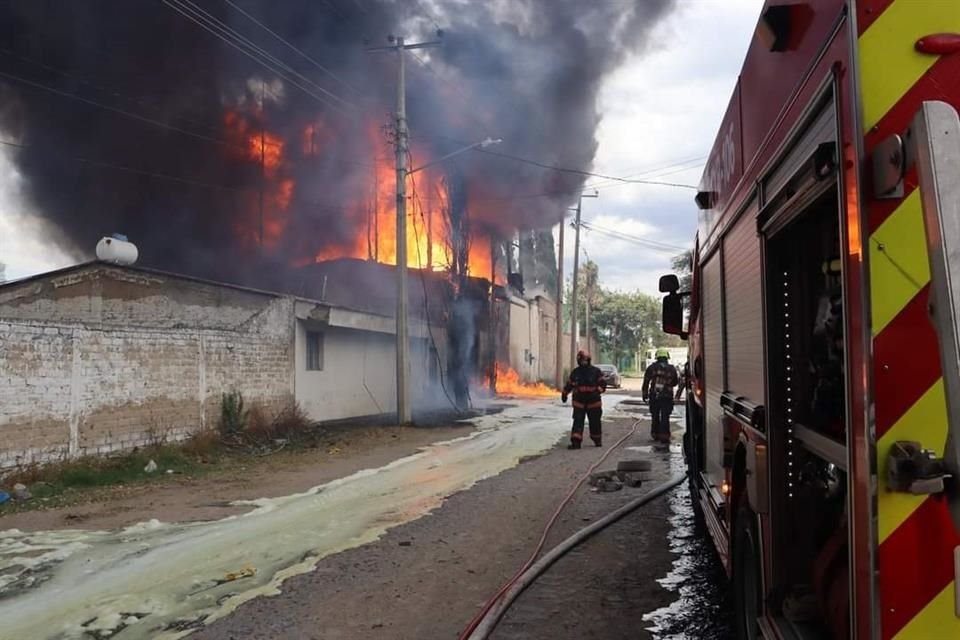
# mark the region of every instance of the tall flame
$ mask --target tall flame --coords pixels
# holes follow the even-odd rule
[[[492,269],[494,262],[490,235],[472,227],[452,228],[446,177],[442,167],[428,167],[407,177],[407,214],[406,219],[407,265],[412,268],[460,272],[470,276],[503,281]],[[235,225],[235,233],[248,245],[273,250],[278,248],[288,228],[295,185],[284,139],[266,129],[259,113],[250,118],[235,111],[226,111],[224,121],[228,135],[235,144],[242,159],[258,167],[262,184],[261,189],[245,194],[246,200]],[[294,260],[295,266],[341,258],[354,258],[374,260],[386,264],[397,264],[396,221],[396,173],[390,148],[378,127],[370,126],[368,133],[368,146],[376,151],[369,175],[370,186],[366,193],[357,193],[353,202],[347,205],[344,215],[353,222],[353,236],[345,242],[331,245],[326,238],[324,249]],[[323,153],[323,140],[330,132],[322,122],[306,124],[294,148],[306,158],[316,157]],[[429,162],[430,155],[426,149],[415,147],[411,156],[421,165]],[[457,248],[466,256],[459,268],[455,268]]]
[[[236,234],[250,246],[261,245],[269,249],[275,248],[283,237],[289,221],[288,212],[294,190],[294,180],[288,176],[284,153],[285,143],[281,137],[268,131],[262,126],[257,129],[248,119],[233,111],[227,111],[223,119],[228,133],[237,146],[237,153],[244,159],[260,167],[262,187],[256,192],[245,193],[245,205],[234,227]]]

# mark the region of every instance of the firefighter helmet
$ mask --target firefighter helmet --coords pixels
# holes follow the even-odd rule
[[[584,350],[579,350],[576,356],[576,360],[578,365],[582,364],[584,362],[591,362],[591,358],[590,353]]]
[[[657,360],[664,359],[669,360],[670,356],[669,352],[666,348],[661,348],[656,350],[655,356]]]

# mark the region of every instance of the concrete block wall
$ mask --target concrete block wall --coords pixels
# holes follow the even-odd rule
[[[218,421],[221,394],[234,389],[243,393],[247,405],[255,402],[277,410],[293,401],[293,299],[164,277],[138,274],[96,265],[55,282],[45,279],[5,286],[0,293],[0,467],[129,449],[161,440],[178,440]]]

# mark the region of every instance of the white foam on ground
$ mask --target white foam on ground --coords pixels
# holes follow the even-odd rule
[[[256,508],[246,514],[209,522],[173,524],[152,520],[112,532],[78,530],[28,533],[12,530],[0,533],[0,583],[2,638],[82,638],[88,630],[108,631],[130,621],[133,613],[142,620],[119,631],[113,638],[179,638],[190,630],[162,632],[170,622],[221,618],[252,597],[276,594],[286,578],[312,570],[324,556],[374,541],[390,528],[423,516],[439,506],[447,497],[516,465],[521,457],[543,453],[569,431],[569,409],[556,401],[524,401],[500,414],[479,417],[471,434],[434,444],[380,468],[367,469],[293,495],[245,501]],[[256,567],[256,575],[218,585],[217,581],[246,566]]]

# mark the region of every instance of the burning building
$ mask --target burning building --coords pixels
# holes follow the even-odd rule
[[[510,274],[522,268],[510,249],[514,237],[537,252],[523,267],[529,280],[546,286],[556,275],[550,230],[580,191],[596,150],[597,94],[605,75],[630,55],[644,50],[648,32],[673,4],[670,0],[639,0],[623,3],[541,0],[463,2],[456,0],[291,0],[279,3],[262,0],[158,0],[144,4],[117,0],[12,0],[0,6],[0,137],[24,187],[20,218],[80,261],[101,235],[119,230],[138,243],[142,263],[151,268],[319,300],[332,298],[345,309],[371,305],[391,316],[395,297],[390,266],[397,262],[393,115],[396,95],[396,54],[369,54],[367,47],[399,32],[411,39],[432,39],[443,26],[443,47],[407,53],[407,99],[411,166],[432,165],[408,177],[407,262],[413,268],[410,307],[443,328],[444,369],[458,385],[494,370],[498,354],[526,379],[548,379],[545,339],[528,337],[550,325],[544,303],[507,317],[521,297]],[[433,161],[487,136],[504,139],[496,154],[474,150],[434,165]],[[509,343],[526,322],[529,346],[511,357]],[[508,328],[505,348],[496,346],[497,322]]]

